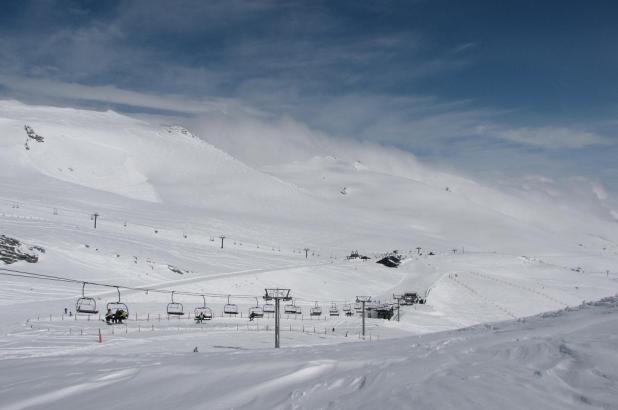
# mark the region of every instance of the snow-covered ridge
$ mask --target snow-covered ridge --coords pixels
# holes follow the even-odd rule
[[[6,156],[3,166],[15,169],[19,167],[67,182],[144,201],[155,202],[179,200],[177,187],[189,188],[196,185],[211,186],[218,180],[217,188],[221,188],[224,179],[241,178],[248,183],[252,180],[277,194],[289,190],[275,180],[251,169],[203,140],[196,137],[183,127],[172,126],[165,129],[109,111],[105,112],[85,111],[63,108],[41,107],[29,107],[19,103],[5,101],[0,103],[0,123],[1,147]],[[45,144],[30,144],[23,153],[24,126],[46,139]],[[189,203],[196,198],[185,198]]]

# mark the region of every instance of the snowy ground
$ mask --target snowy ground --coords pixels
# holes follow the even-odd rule
[[[0,275],[0,409],[71,408],[387,408],[616,408],[616,300],[576,308],[583,303],[618,294],[618,238],[615,221],[577,206],[556,205],[554,201],[499,192],[460,177],[417,167],[394,171],[383,165],[352,162],[327,156],[254,170],[179,127],[160,127],[113,113],[26,106],[15,102],[0,102],[0,233],[46,249],[36,264],[20,262],[0,268],[11,269],[152,291],[121,290],[121,299],[130,307],[127,325],[109,326],[94,317],[62,315],[65,307],[72,311],[82,290],[80,284]],[[428,295],[428,304],[402,307],[400,321],[367,320],[367,336],[360,338],[361,316],[311,318],[308,311],[317,303],[326,312],[333,302],[340,309],[360,294],[390,302],[393,294],[413,290]],[[247,315],[268,287],[288,287],[303,315],[282,316],[281,350],[272,349],[274,320],[268,317],[249,322]],[[398,269],[344,258],[352,249],[373,257],[394,248],[407,257]],[[115,289],[87,284],[85,294],[95,298],[100,309],[118,297]],[[171,296],[154,292],[175,290],[188,315],[170,320],[164,312]],[[200,326],[189,316],[202,302],[201,293],[216,317]],[[30,140],[25,150],[25,123],[46,139],[43,143]],[[239,317],[222,317],[227,297],[239,307]],[[561,313],[520,320],[549,310]],[[100,213],[96,231],[89,215]],[[218,235],[226,235],[223,250]]]

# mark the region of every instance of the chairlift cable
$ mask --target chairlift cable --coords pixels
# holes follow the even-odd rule
[[[154,289],[147,287],[135,287],[120,285],[98,282],[81,280],[53,275],[38,273],[15,269],[5,268],[0,268],[0,275],[14,277],[44,280],[68,283],[73,283],[82,285],[87,284],[93,286],[112,288],[141,292],[149,292],[163,294],[172,294],[195,297],[210,297],[226,299],[229,301],[229,298],[244,299],[255,299],[256,295],[240,294],[218,293],[179,291],[172,289]],[[345,304],[348,300],[340,299],[335,299],[323,300],[312,298],[294,298],[295,302],[315,303],[316,301],[321,304],[329,304],[333,302]]]

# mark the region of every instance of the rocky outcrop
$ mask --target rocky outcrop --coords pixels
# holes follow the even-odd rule
[[[403,259],[404,258],[400,255],[396,253],[392,253],[375,262],[381,264],[388,267],[394,268],[398,267],[401,263]]]
[[[45,249],[38,246],[29,246],[22,243],[18,240],[4,235],[0,235],[0,260],[6,264],[11,264],[20,261],[25,261],[29,263],[36,263],[39,259],[39,254],[45,253]]]
[[[38,143],[43,143],[44,141],[44,137],[40,135],[39,135],[34,131],[32,127],[25,125],[24,128],[27,135],[26,141],[24,145],[26,150],[30,150],[29,141],[33,140]]]
[[[44,142],[44,137],[37,134],[33,129],[33,128],[27,125],[25,125],[24,128],[26,132],[28,138],[35,140],[36,142],[40,142],[40,143]]]
[[[179,268],[176,266],[172,265],[168,265],[168,269],[173,272],[178,274],[182,275],[186,273],[189,273],[189,271],[183,270]]]

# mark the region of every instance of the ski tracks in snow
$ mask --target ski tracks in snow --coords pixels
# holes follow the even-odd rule
[[[459,279],[459,275],[462,273],[449,274],[449,278],[462,287],[474,295],[476,298],[485,303],[493,306],[511,318],[515,319],[519,318],[509,310],[505,308],[497,303],[490,300],[485,296],[481,293],[477,291],[473,288]]]
[[[562,301],[550,296],[545,293],[526,286],[515,283],[495,276],[477,272],[468,272],[471,274],[484,279],[490,280],[531,293],[538,295],[548,300],[557,304],[561,307],[568,307],[569,305]]]

